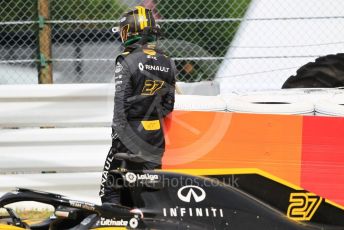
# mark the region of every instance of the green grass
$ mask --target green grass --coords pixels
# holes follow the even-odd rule
[[[16,210],[16,213],[23,219],[44,219],[49,217],[54,213],[50,210],[46,209],[47,210]]]
[[[36,209],[29,210],[23,209],[16,209],[15,211],[21,219],[25,220],[26,219],[45,219],[49,217],[53,214],[53,211],[49,209],[44,209],[40,210]],[[5,216],[9,215],[8,214],[6,210],[0,210],[0,215]]]

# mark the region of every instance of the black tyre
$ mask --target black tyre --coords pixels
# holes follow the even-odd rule
[[[288,78],[283,85],[281,89],[292,88],[323,88],[344,87],[344,53],[339,53],[334,55],[333,54],[317,58],[314,62],[310,62],[298,69],[296,75]]]

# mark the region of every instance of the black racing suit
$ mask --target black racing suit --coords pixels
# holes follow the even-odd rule
[[[139,154],[145,161],[141,163],[127,162],[126,167],[129,170],[148,170],[161,168],[161,161],[165,148],[165,142],[163,128],[163,118],[172,111],[174,106],[175,82],[176,69],[173,61],[151,45],[140,45],[136,44],[127,48],[123,54],[117,57],[115,75],[115,100],[112,131],[112,145],[105,162],[101,183],[100,196],[103,202],[116,203],[120,203],[120,192],[112,186],[116,183],[116,178],[108,172],[121,166],[121,161],[114,159],[114,155],[119,152],[126,152],[132,154]]]

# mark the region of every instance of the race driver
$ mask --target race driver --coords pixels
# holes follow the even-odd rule
[[[136,162],[126,161],[126,169],[132,171],[152,170],[161,168],[161,161],[165,148],[165,142],[163,128],[163,119],[174,109],[175,91],[175,80],[176,70],[174,62],[161,51],[156,48],[156,42],[159,35],[159,30],[153,17],[152,11],[141,6],[137,6],[123,15],[120,20],[120,37],[125,48],[123,53],[117,57],[116,61],[115,76],[115,98],[112,129],[112,145],[105,162],[101,183],[100,196],[103,203],[121,204],[121,192],[113,186],[116,181],[110,171],[120,168],[122,161],[115,158],[116,153],[126,153],[141,157],[141,162]]]

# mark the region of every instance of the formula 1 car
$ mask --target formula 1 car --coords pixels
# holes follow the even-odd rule
[[[0,198],[0,207],[7,211],[7,214],[0,217],[0,229],[33,229],[37,230],[52,229],[71,229],[75,230],[92,229],[226,229],[245,230],[249,229],[264,230],[293,230],[299,229],[344,230],[344,208],[314,194],[291,185],[262,171],[253,169],[215,169],[213,170],[184,170],[171,172],[161,171],[146,171],[136,172],[121,170],[114,172],[120,175],[121,181],[117,186],[123,192],[122,201],[123,206],[108,204],[98,205],[87,202],[72,200],[60,195],[20,188],[13,192],[7,193]],[[6,206],[19,201],[34,201],[52,205],[55,209],[54,215],[47,219],[33,223],[19,218],[14,211]]]

